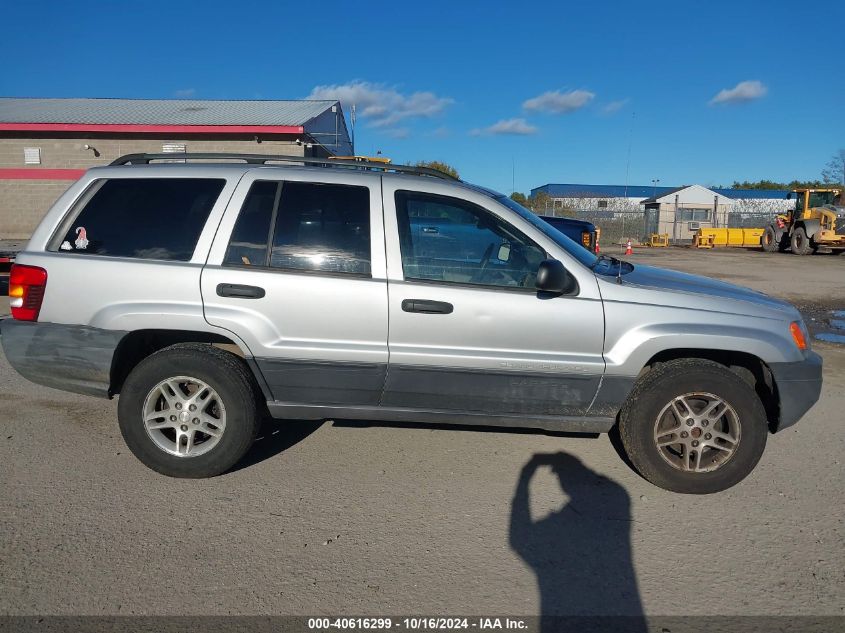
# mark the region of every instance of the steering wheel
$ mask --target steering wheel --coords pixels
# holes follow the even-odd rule
[[[492,255],[494,245],[493,245],[492,241],[488,246],[484,252],[480,261],[480,266],[478,272],[475,276],[475,280],[480,282],[483,278],[485,272]]]

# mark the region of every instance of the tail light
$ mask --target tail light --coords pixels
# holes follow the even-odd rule
[[[592,245],[591,233],[588,231],[582,231],[581,240],[583,246],[589,250]]]
[[[16,264],[12,266],[9,279],[9,293],[11,312],[13,319],[27,321],[37,321],[45,291],[47,279],[47,272],[43,268]]]

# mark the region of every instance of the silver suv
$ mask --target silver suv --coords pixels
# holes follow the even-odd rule
[[[752,470],[762,455],[768,434],[794,424],[820,396],[822,366],[798,311],[787,303],[731,284],[593,255],[506,196],[429,170],[390,165],[287,157],[167,154],[126,156],[107,167],[92,168],[57,201],[18,258],[10,279],[12,319],[2,323],[2,341],[8,361],[25,377],[42,385],[103,397],[119,395],[119,424],[128,447],[146,466],[170,476],[207,477],[229,470],[250,448],[263,413],[290,420],[347,419],[519,427],[595,434],[617,429],[630,461],[645,478],[664,489],[705,494],[735,485]]]

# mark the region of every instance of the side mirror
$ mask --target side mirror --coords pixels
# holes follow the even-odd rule
[[[547,259],[540,263],[536,278],[536,288],[541,291],[556,294],[562,294],[570,292],[575,288],[576,283],[574,278],[566,269],[560,261],[552,259]]]

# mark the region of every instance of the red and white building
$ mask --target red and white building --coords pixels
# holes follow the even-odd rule
[[[339,101],[240,101],[0,98],[0,239],[26,239],[57,197],[88,168],[109,163],[121,155],[140,152],[227,152],[313,156],[350,155],[354,152]]]

